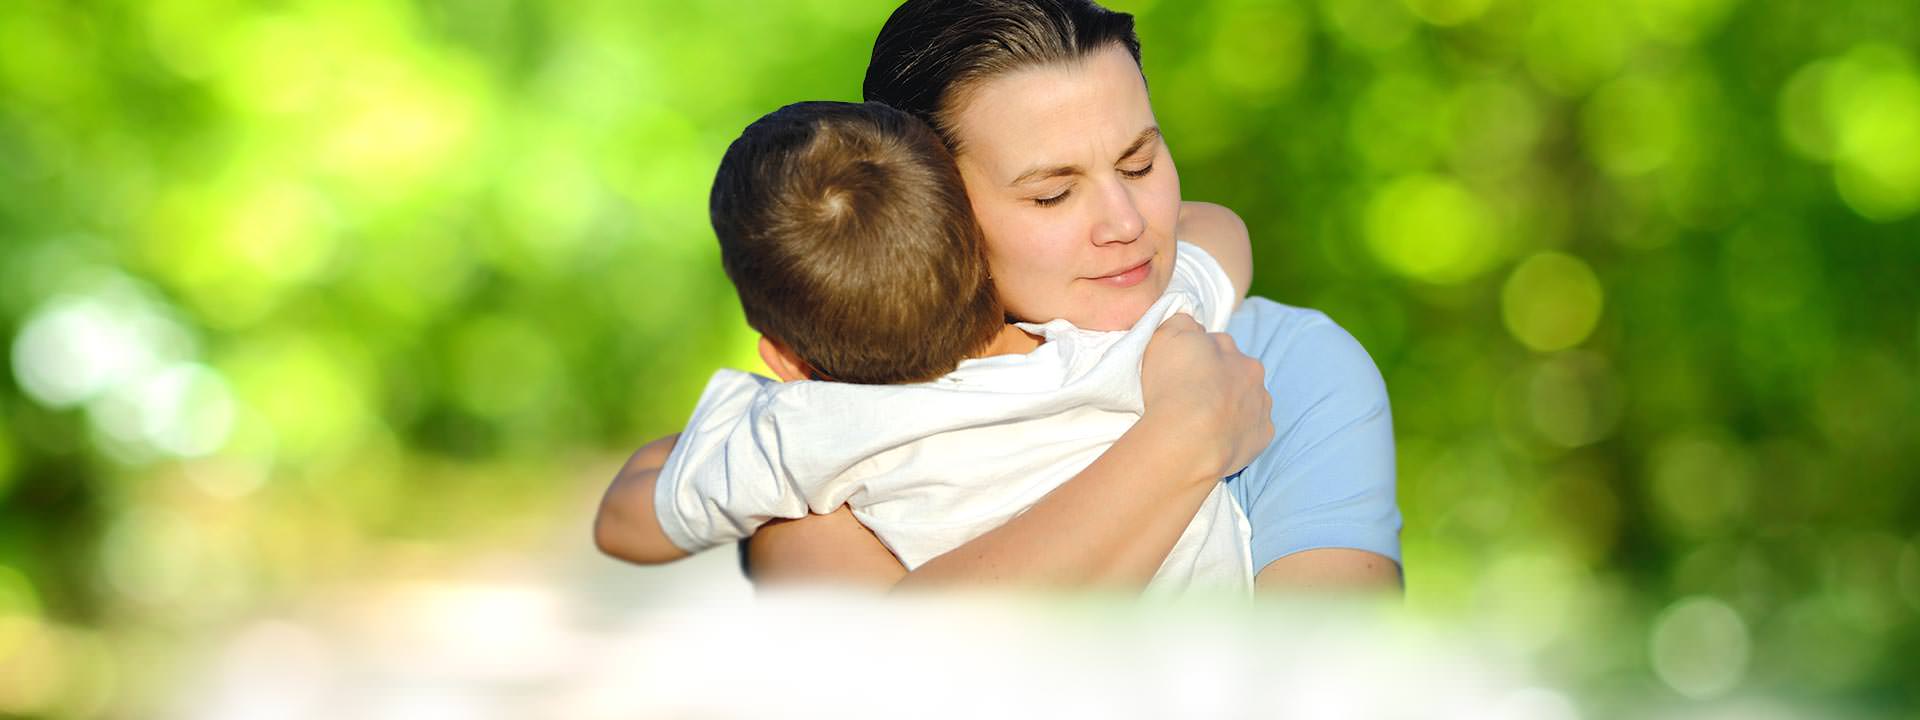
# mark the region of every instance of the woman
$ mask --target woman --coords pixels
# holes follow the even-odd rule
[[[799,580],[909,585],[959,583],[1141,586],[1151,576],[1219,477],[1246,466],[1229,484],[1253,523],[1256,588],[1398,588],[1398,513],[1393,500],[1393,449],[1385,389],[1369,358],[1351,337],[1320,314],[1251,297],[1235,315],[1227,337],[1209,336],[1190,322],[1166,324],[1156,336],[1142,367],[1146,411],[1139,423],[1096,462],[1011,522],[909,573],[845,510],[765,527],[749,544],[749,557],[759,582]],[[1212,208],[1181,205],[1177,176],[1148,99],[1131,18],[1082,0],[910,0],[894,12],[877,39],[865,86],[866,96],[926,119],[952,149],[985,237],[997,292],[1011,314],[1026,321],[1064,318],[1088,329],[1124,329],[1133,323],[1167,286],[1176,224],[1222,221]],[[598,535],[602,548],[618,556],[623,490],[664,461],[669,438],[637,452],[606,495]],[[1251,351],[1264,373],[1235,349]]]

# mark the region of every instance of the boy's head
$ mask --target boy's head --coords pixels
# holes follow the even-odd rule
[[[993,338],[1005,320],[988,277],[981,237],[952,157],[931,130],[912,116],[878,103],[803,102],[783,107],[750,124],[724,154],[712,191],[710,212],[726,272],[734,284],[749,325],[802,360],[814,376],[844,382],[879,384],[925,381],[946,373]]]

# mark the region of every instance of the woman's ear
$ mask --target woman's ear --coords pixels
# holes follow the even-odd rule
[[[812,379],[811,367],[789,348],[762,334],[758,344],[758,350],[761,358],[778,379],[784,382]]]

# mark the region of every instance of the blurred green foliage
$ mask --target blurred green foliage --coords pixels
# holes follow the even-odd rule
[[[80,2],[21,0],[0,6],[0,336],[9,339],[0,412],[0,714],[90,715],[119,706],[182,634],[367,568],[398,548],[453,556],[480,544],[585,521],[571,504],[578,472],[678,426],[711,368],[756,362],[705,225],[706,190],[724,145],[756,115],[796,99],[857,99],[868,47],[893,2],[700,3],[356,0]],[[1920,654],[1920,428],[1920,5],[1904,0],[1825,3],[1724,0],[1328,0],[1199,2],[1112,2],[1139,15],[1147,75],[1189,198],[1223,202],[1246,217],[1257,243],[1257,294],[1326,311],[1363,341],[1388,380],[1397,422],[1410,606],[1531,654],[1593,707],[1758,694],[1797,698],[1849,715],[1888,716],[1920,704],[1909,659]]]

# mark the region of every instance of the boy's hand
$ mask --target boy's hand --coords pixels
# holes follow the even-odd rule
[[[1248,228],[1239,216],[1229,209],[1216,204],[1201,202],[1183,202],[1175,231],[1176,238],[1193,244],[1208,252],[1220,264],[1232,281],[1237,297],[1244,297],[1249,290],[1253,266]]]
[[[1234,473],[1252,461],[1271,441],[1274,431],[1270,415],[1272,400],[1264,385],[1264,370],[1257,360],[1239,352],[1230,336],[1223,333],[1209,333],[1188,314],[1175,314],[1161,324],[1148,344],[1142,366],[1142,387],[1145,410],[1140,424],[1154,424],[1182,436],[1168,447],[1193,452],[1197,468],[1215,479]]]

